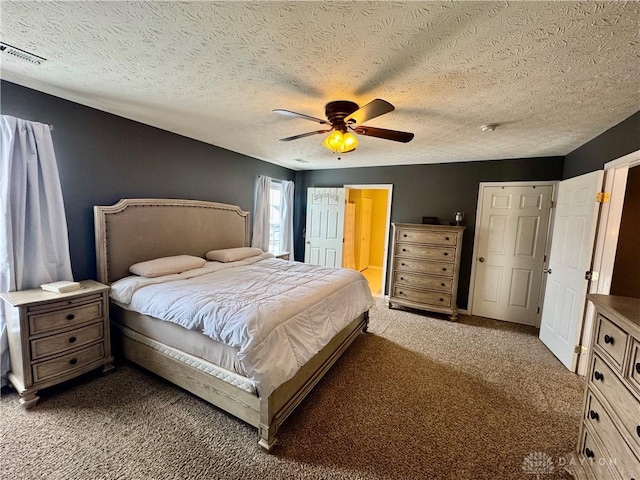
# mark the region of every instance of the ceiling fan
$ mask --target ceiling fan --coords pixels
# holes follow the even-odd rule
[[[353,133],[406,143],[413,139],[413,133],[385,129],[361,125],[367,121],[394,110],[394,106],[385,100],[375,99],[361,108],[354,102],[342,100],[329,102],[325,107],[326,120],[288,110],[274,109],[273,111],[283,115],[307,119],[331,127],[326,129],[314,131],[280,139],[280,141],[290,141],[314,135],[332,132],[322,143],[325,147],[337,153],[345,153],[354,151],[359,142]]]

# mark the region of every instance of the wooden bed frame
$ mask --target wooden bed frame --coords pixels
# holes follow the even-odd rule
[[[94,206],[94,213],[98,280],[107,285],[127,275],[129,266],[135,263],[165,256],[188,254],[203,257],[208,250],[245,246],[249,246],[249,214],[237,206],[203,201],[167,199],[124,199],[112,206]],[[139,335],[127,335],[127,328],[116,322],[123,312],[117,305],[111,305],[114,343],[119,344],[124,357],[198,396],[259,429],[259,446],[268,451],[274,446],[278,428],[361,332],[366,332],[368,321],[368,311],[354,319],[340,332],[292,378],[280,386],[267,399],[246,391],[207,373],[208,366],[216,367],[199,358],[194,366],[193,357],[170,347],[166,349],[155,340]]]

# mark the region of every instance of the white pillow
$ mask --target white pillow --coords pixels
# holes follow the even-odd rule
[[[205,259],[198,257],[187,255],[179,255],[175,256],[163,257],[147,261],[134,264],[129,267],[129,272],[145,277],[156,277],[164,275],[174,274],[201,267],[206,263]]]
[[[235,248],[212,250],[206,253],[206,258],[213,261],[223,262],[223,263],[242,260],[254,256],[260,255],[264,253],[260,248],[250,247],[238,247]]]

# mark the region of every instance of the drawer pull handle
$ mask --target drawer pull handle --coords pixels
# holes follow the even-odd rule
[[[597,371],[595,371],[594,374],[594,378],[597,380],[602,381],[604,378],[603,374],[601,372]]]
[[[406,238],[407,236],[407,234],[402,234],[404,235],[402,236]]]
[[[404,276],[403,278],[401,275],[400,280],[404,280]]]
[[[592,420],[600,421],[599,420],[599,414],[593,410],[590,410],[589,415]]]
[[[73,320],[75,317],[75,315],[73,314],[68,314],[66,317],[67,320]]]
[[[441,283],[441,286],[444,287],[445,285],[445,283]]]
[[[442,271],[446,271],[447,269],[443,267],[442,270]]]
[[[444,252],[444,256],[448,256],[448,252]]]
[[[589,448],[585,448],[585,454],[587,458],[594,458],[595,456],[594,452],[590,449]]]
[[[442,298],[441,298],[438,300],[442,302],[445,300]]]
[[[447,240],[451,239],[449,237],[445,237],[445,240],[449,241]]]
[[[604,339],[605,344],[608,344],[613,345],[614,343],[614,338],[608,335],[606,335],[605,334]]]
[[[637,373],[640,374],[640,362],[638,362],[637,364],[636,362],[635,368]]]
[[[71,365],[75,365],[78,361],[76,358],[72,358],[69,362]]]
[[[405,266],[405,263],[401,263],[401,266]]]
[[[403,292],[401,291],[398,292],[400,293],[398,294],[403,295]]]
[[[404,248],[401,250],[404,252],[406,252],[406,249]]]
[[[71,336],[73,337],[70,337],[68,341],[70,342],[68,343],[72,343],[76,342],[77,338],[75,336]]]

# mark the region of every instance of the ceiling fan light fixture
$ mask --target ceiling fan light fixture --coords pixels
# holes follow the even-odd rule
[[[358,140],[352,133],[348,132],[344,133],[339,130],[336,130],[326,137],[323,142],[323,146],[335,153],[347,153],[355,150],[358,144]]]

